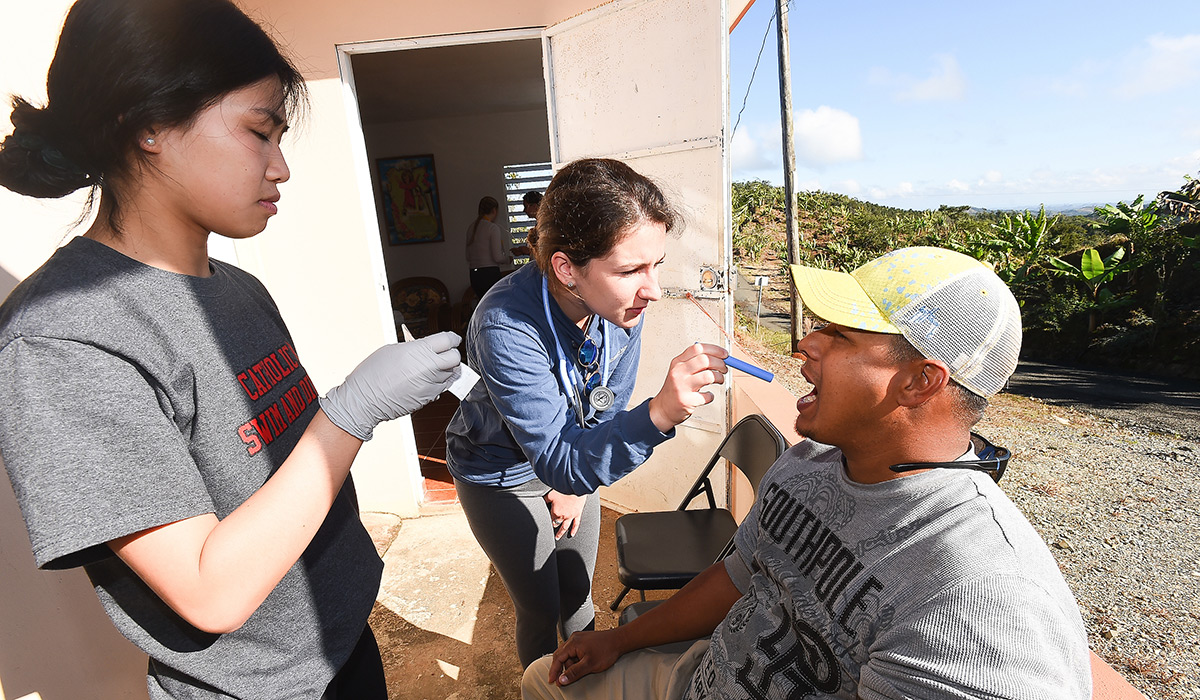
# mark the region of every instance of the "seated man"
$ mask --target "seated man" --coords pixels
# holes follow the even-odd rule
[[[969,432],[981,417],[989,397],[1002,389],[1016,366],[1021,340],[1020,310],[1010,291],[987,267],[970,257],[938,248],[908,248],[889,253],[848,274],[792,266],[793,278],[805,306],[829,324],[802,339],[803,375],[815,388],[798,402],[797,432],[810,438],[787,451],[764,477],[754,506],[735,536],[736,550],[655,609],[614,630],[576,633],[553,654],[533,663],[523,678],[524,698],[919,698],[987,698],[1083,700],[1091,697],[1089,650],[1078,607],[1044,542],[992,480],[998,465],[991,445]],[[702,638],[682,654],[645,649],[665,642]]]

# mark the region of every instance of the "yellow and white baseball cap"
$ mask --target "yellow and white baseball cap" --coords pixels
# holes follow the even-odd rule
[[[989,397],[1000,391],[1016,368],[1022,335],[1019,305],[1004,282],[985,264],[959,252],[933,247],[912,247],[895,250],[846,273],[791,264],[792,278],[803,304],[815,315],[827,321],[861,330],[902,335],[925,357],[946,363],[954,380],[979,396]]]

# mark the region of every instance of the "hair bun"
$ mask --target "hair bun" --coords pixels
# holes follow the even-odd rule
[[[17,97],[14,101],[12,120],[16,128],[0,145],[0,184],[12,191],[24,195],[42,198],[57,198],[93,184],[93,178],[82,168],[50,143],[31,126],[45,116],[43,112]]]

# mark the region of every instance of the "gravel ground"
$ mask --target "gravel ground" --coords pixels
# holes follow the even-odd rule
[[[975,430],[1014,453],[1001,485],[1048,543],[1079,603],[1092,649],[1152,700],[1200,699],[1200,604],[1196,596],[1200,581],[1200,442],[1067,407],[1009,394],[995,396],[985,418]],[[755,338],[739,333],[744,348],[798,395],[807,392],[797,361],[764,348]]]
[[[1200,446],[1198,442],[1023,397],[1001,395],[977,430],[1011,449],[1015,457],[1001,485],[1047,541],[1079,603],[1093,649],[1151,699],[1200,698],[1200,605],[1195,594],[1200,583],[1200,549],[1196,542],[1200,515]]]

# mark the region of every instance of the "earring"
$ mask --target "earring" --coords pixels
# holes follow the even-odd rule
[[[575,289],[575,283],[571,282],[566,285],[568,289],[573,290]]]
[[[151,146],[155,145],[156,141],[153,137],[149,137],[145,139],[146,144]]]

